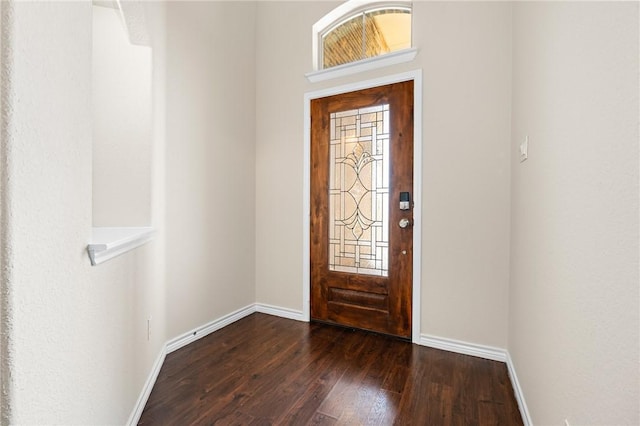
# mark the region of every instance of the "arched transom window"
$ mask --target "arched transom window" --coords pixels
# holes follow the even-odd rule
[[[357,0],[352,0],[337,8],[314,25],[314,33],[315,69],[325,69],[376,57],[406,49],[411,48],[411,2],[403,2],[384,3],[376,2],[365,2]]]

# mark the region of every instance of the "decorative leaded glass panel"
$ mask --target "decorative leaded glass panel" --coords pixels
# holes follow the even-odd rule
[[[330,165],[329,188],[329,270],[383,276],[388,276],[388,253],[389,231],[388,227],[389,203],[389,104],[338,112],[330,114]]]

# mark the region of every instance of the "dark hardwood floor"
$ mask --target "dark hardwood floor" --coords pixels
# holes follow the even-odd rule
[[[139,425],[316,425],[523,425],[504,363],[423,347],[389,337],[360,331],[313,323],[304,323],[263,314],[253,314],[168,355],[142,415]]]

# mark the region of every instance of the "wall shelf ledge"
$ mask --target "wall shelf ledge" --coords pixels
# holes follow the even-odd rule
[[[100,264],[146,243],[151,240],[155,231],[152,227],[93,227],[91,241],[87,246],[87,250],[92,266]]]

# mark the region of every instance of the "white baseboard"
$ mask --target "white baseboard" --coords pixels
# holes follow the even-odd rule
[[[255,303],[255,311],[261,313],[277,316],[289,319],[300,321],[307,322],[304,317],[303,312],[286,308],[279,307],[271,305],[259,303]]]
[[[162,347],[162,348],[153,365],[150,373],[140,395],[126,424],[130,426],[137,425],[139,421],[149,397],[165,359],[166,355],[166,345]]]
[[[179,349],[224,327],[257,311],[254,304],[252,304],[205,324],[171,340],[166,345],[166,350],[167,354]]]
[[[533,424],[525,401],[523,392],[520,386],[514,366],[511,357],[507,351],[507,358],[506,362],[510,379],[522,418],[524,426],[530,426]]]
[[[507,352],[503,349],[460,341],[456,340],[429,335],[421,334],[418,344],[434,348],[448,351],[487,359],[502,362],[506,362],[507,358]]]

